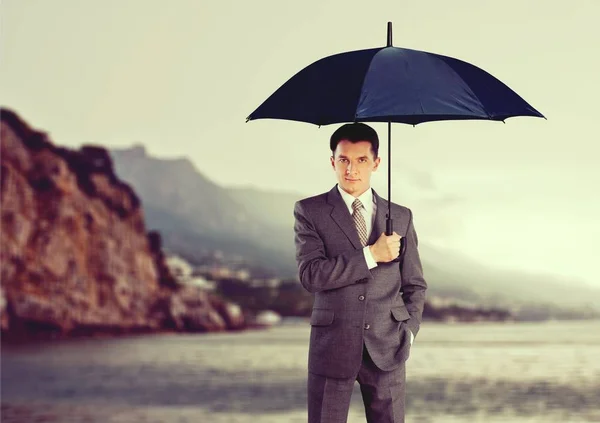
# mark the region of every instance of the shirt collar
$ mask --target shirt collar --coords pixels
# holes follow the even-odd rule
[[[370,214],[373,210],[374,197],[370,186],[365,192],[358,197],[358,198],[362,203],[365,208],[366,212]],[[353,212],[352,204],[356,198],[352,195],[343,190],[338,183],[337,188],[341,195],[343,200],[351,215]]]

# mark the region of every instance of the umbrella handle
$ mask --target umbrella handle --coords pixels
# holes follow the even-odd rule
[[[393,231],[393,219],[392,219],[388,217],[386,220],[386,235],[388,236],[392,235]]]
[[[406,250],[406,240],[404,236],[403,238],[402,236],[400,245],[399,256],[391,262],[399,262],[401,266],[403,261]],[[389,218],[387,218],[386,223],[386,235],[388,236],[393,234],[393,219]]]

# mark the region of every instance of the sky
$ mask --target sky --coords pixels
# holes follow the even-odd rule
[[[548,118],[509,118],[506,123],[475,121],[425,123],[416,127],[399,124],[392,125],[392,200],[413,209],[419,240],[472,257],[494,268],[517,269],[563,276],[566,282],[577,281],[600,287],[597,265],[600,234],[600,130],[597,124],[600,93],[600,27],[600,0],[512,0],[485,2],[478,0],[380,1],[306,0],[301,2],[202,0],[106,0],[99,2],[72,0],[3,0],[0,5],[0,104],[16,111],[34,127],[48,132],[54,143],[75,148],[90,143],[118,149],[142,143],[151,155],[163,158],[188,157],[204,175],[222,186],[243,186],[313,195],[329,190],[336,181],[329,164],[328,138],[339,125],[321,127],[297,122],[266,120],[245,122],[245,118],[294,73],[322,57],[345,51],[385,46],[387,21],[393,22],[394,45],[452,56],[473,63],[500,79]],[[387,148],[381,148],[382,164],[371,183],[380,194],[387,195]],[[382,139],[386,140],[386,124],[373,124]]]

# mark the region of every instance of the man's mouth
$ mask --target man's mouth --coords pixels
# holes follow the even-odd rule
[[[346,181],[351,182],[358,182],[359,180],[360,179],[355,179],[345,178]]]

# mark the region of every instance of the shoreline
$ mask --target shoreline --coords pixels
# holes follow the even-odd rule
[[[245,327],[229,329],[218,331],[180,331],[172,329],[152,329],[148,328],[134,329],[93,330],[84,330],[65,333],[47,331],[43,332],[22,334],[6,333],[3,332],[0,336],[0,346],[7,346],[30,345],[40,343],[56,343],[79,340],[132,338],[146,336],[177,335],[199,335],[222,334],[240,333],[265,330],[270,326],[252,325],[246,325]]]
[[[182,335],[197,335],[201,336],[266,331],[270,329],[291,326],[308,325],[309,319],[305,318],[292,317],[288,318],[284,317],[280,324],[268,325],[247,324],[243,327],[216,331],[180,331],[172,329],[132,328],[123,328],[92,330],[77,330],[66,333],[43,331],[36,333],[17,334],[1,332],[0,337],[0,346],[22,346],[35,345],[41,343],[59,343],[71,341],[105,339],[127,339],[147,336]],[[424,320],[422,325],[431,325],[452,327],[463,326],[475,326],[479,327],[487,325],[497,327],[502,327],[512,325],[524,327],[529,326],[542,326],[558,324],[583,323],[591,323],[596,322],[600,325],[600,318],[591,318],[589,319],[553,319],[534,321],[515,321],[511,320],[503,321],[458,321]]]

